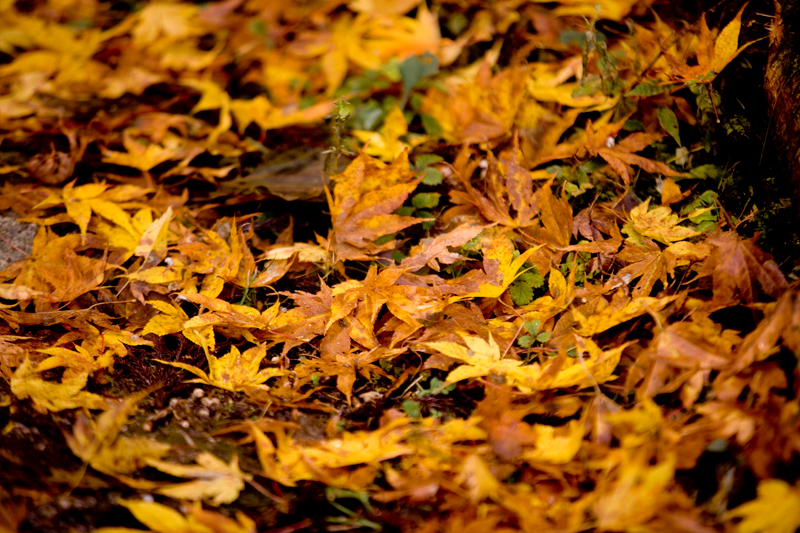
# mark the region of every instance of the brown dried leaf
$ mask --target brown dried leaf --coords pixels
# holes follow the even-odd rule
[[[405,201],[421,180],[409,168],[407,152],[403,152],[390,166],[361,152],[344,172],[331,178],[335,185],[332,192],[325,188],[333,225],[333,234],[329,240],[331,249],[341,260],[369,260],[376,254],[397,247],[394,239],[380,245],[374,243],[378,238],[395,233],[420,222],[424,219],[393,214]]]
[[[742,239],[734,230],[715,234],[706,241],[715,247],[707,263],[713,271],[714,300],[722,304],[733,302],[738,295],[747,302],[755,302],[754,282],[757,281],[763,290],[772,297],[779,297],[788,285],[783,275],[769,255],[761,251],[755,244],[758,236],[748,239]]]

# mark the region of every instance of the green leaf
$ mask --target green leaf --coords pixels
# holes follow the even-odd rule
[[[525,322],[523,326],[531,335],[535,336],[539,333],[542,323],[539,319],[535,319],[531,321]]]
[[[401,206],[401,207],[397,209],[394,213],[401,216],[412,216],[415,210],[414,207],[410,206]]]
[[[440,394],[447,395],[451,392],[456,389],[456,384],[452,384],[445,387],[445,382],[433,376],[430,381],[430,393],[436,395]]]
[[[709,190],[698,196],[689,204],[683,207],[681,211],[681,215],[689,215],[689,213],[707,208],[716,206],[716,192]],[[698,225],[696,231],[704,231],[716,225],[719,219],[719,213],[717,209],[713,209],[704,211],[697,215],[688,217],[691,222]]]
[[[442,133],[442,128],[438,121],[432,116],[424,113],[420,113],[420,116],[423,127],[425,130],[426,134],[432,137],[441,137]]]
[[[375,240],[375,244],[380,245],[387,243],[391,241],[395,238],[396,234],[397,233],[393,233],[385,235],[384,235]]]
[[[644,82],[639,84],[632,89],[626,94],[629,96],[644,96],[642,97],[652,96],[666,92],[670,90],[671,86],[658,86],[651,83]]]
[[[400,81],[401,77],[400,66],[396,58],[392,58],[389,62],[380,67],[377,72],[386,76],[390,81],[395,82]]]
[[[640,121],[632,119],[628,119],[624,124],[622,129],[626,131],[644,131],[644,124]]]
[[[420,417],[421,413],[421,406],[418,401],[410,400],[405,400],[402,404],[402,408],[406,415],[410,417],[415,419]]]
[[[529,348],[534,344],[535,340],[534,338],[529,335],[525,335],[517,339],[517,342],[519,346],[525,348]]]
[[[404,86],[403,95],[401,100],[400,109],[404,108],[410,93],[420,80],[437,74],[439,70],[439,66],[438,57],[426,51],[423,55],[413,56],[402,62],[399,67]]]
[[[428,211],[422,210],[416,212],[416,218],[423,218],[427,220],[421,224],[422,228],[426,230],[430,230],[435,226],[436,222],[436,215]]]
[[[657,116],[661,125],[676,141],[678,145],[682,145],[679,134],[679,127],[677,118],[674,112],[668,108],[658,108],[657,112]]]
[[[581,85],[572,92],[571,95],[574,98],[585,96],[594,96],[599,88],[602,81],[598,76],[596,79],[587,79],[585,83]]]
[[[575,346],[569,346],[567,351],[567,355],[572,358],[577,358],[578,354],[577,350]]]
[[[422,181],[423,184],[431,186],[435,186],[441,184],[443,180],[443,176],[441,172],[437,169],[432,167],[424,168],[425,176]]]
[[[350,103],[343,97],[335,102],[336,112],[336,119],[343,122],[347,120],[350,116],[352,111],[352,107]]]
[[[582,48],[586,45],[586,37],[585,32],[580,31],[575,29],[564,29],[559,34],[559,41],[561,44],[568,45],[574,44]]]
[[[521,306],[529,304],[533,299],[533,292],[532,287],[528,284],[517,280],[510,285],[508,290],[515,305]]]
[[[523,273],[515,280],[526,284],[533,288],[541,288],[544,284],[544,277],[540,275],[536,269],[532,267],[532,269]]]
[[[712,229],[717,225],[717,220],[706,220],[696,225],[696,230],[697,232],[703,233]]]
[[[551,338],[551,333],[547,332],[541,332],[543,333],[539,333],[536,337],[536,341],[540,343],[544,343],[548,342]]]
[[[447,29],[454,35],[458,35],[468,27],[470,19],[462,12],[456,12],[448,17],[446,24]]]
[[[716,180],[720,178],[724,173],[723,169],[717,166],[710,164],[704,164],[706,165],[701,165],[690,170],[690,174],[692,178],[697,179],[712,179]]]
[[[412,202],[413,206],[417,209],[428,209],[435,208],[439,203],[441,195],[438,193],[418,193],[412,197]]]
[[[415,158],[415,167],[417,170],[421,170],[429,166],[443,161],[443,158],[441,156],[434,154],[422,154]]]
[[[475,252],[479,250],[481,239],[484,235],[484,231],[481,231],[477,236],[471,239],[462,245],[461,250],[463,255],[467,254],[471,252]]]
[[[352,122],[353,128],[371,131],[376,130],[384,117],[385,112],[381,106],[374,100],[370,100],[362,104],[357,105]]]
[[[441,380],[434,376],[435,377],[431,377],[430,384],[430,390],[434,390],[442,385],[446,382],[441,381]]]
[[[573,197],[578,196],[586,192],[586,191],[594,188],[593,184],[587,181],[585,182],[579,184],[581,185],[575,185],[574,183],[568,182],[565,183],[565,191]]]

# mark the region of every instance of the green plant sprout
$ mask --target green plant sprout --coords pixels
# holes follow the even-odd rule
[[[332,175],[338,173],[338,160],[343,155],[354,155],[353,153],[345,149],[343,137],[344,125],[350,117],[352,112],[352,107],[346,98],[342,96],[335,104],[336,109],[332,116],[331,131],[333,138],[332,147],[321,153],[327,154],[324,164],[324,172],[328,175]]]
[[[547,332],[541,332],[542,322],[536,319],[523,323],[523,327],[527,332],[527,334],[517,339],[517,343],[520,347],[529,349],[524,362],[527,364],[532,361],[532,349],[537,344],[543,344],[547,342],[551,339],[551,333]]]

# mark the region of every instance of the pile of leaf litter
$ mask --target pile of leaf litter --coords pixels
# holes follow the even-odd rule
[[[690,20],[646,0],[536,4],[519,0],[419,2],[231,0],[213,4],[0,0],[0,210],[37,229],[32,241],[2,239],[2,245],[22,256],[0,274],[0,531],[290,532],[295,531],[596,531],[789,532],[800,526],[798,356],[800,352],[800,297],[788,261],[780,267],[758,244],[756,232],[783,206],[753,204],[737,179],[728,139],[755,136],[746,117],[732,114],[720,92],[725,70],[741,69],[765,32],[744,6],[723,6],[707,21],[704,14]]]

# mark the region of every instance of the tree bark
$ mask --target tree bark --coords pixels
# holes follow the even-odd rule
[[[789,175],[794,191],[795,207],[800,218],[800,0],[775,0],[775,16],[770,34],[770,45],[765,80],[765,88],[770,108],[771,122],[768,135],[774,139],[776,148]]]

